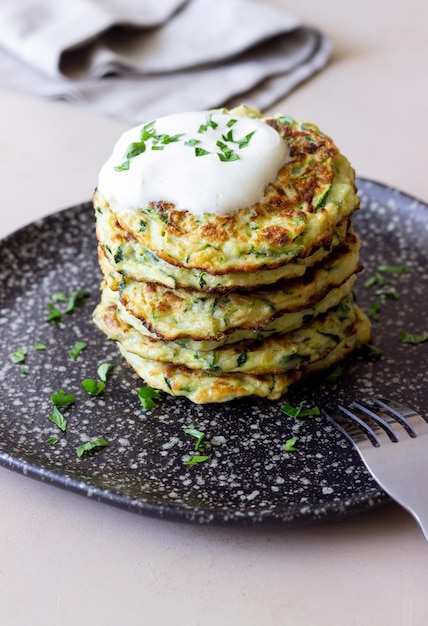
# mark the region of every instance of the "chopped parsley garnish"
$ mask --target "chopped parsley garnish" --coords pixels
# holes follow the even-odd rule
[[[424,333],[420,335],[413,334],[403,331],[399,331],[398,336],[401,343],[408,344],[417,345],[428,341],[428,333]]]
[[[45,320],[47,322],[60,322],[62,318],[62,312],[56,307],[51,303],[48,303],[48,307],[50,312],[48,316]]]
[[[76,452],[78,457],[80,458],[84,455],[96,449],[105,447],[109,445],[107,441],[101,436],[101,437],[85,443],[77,447],[76,448]]]
[[[160,399],[160,393],[159,391],[147,386],[144,386],[139,389],[138,394],[141,404],[144,409],[150,409],[156,406],[155,400]]]
[[[60,390],[60,391],[51,395],[51,401],[54,406],[59,407],[63,407],[67,405],[72,404],[76,401],[75,397],[71,394],[66,394],[64,390]]]
[[[376,360],[380,359],[381,358],[383,354],[383,350],[371,344],[365,343],[367,344],[363,344],[363,346],[366,356],[371,359]]]
[[[209,460],[211,456],[207,455],[190,455],[190,456],[186,462],[187,463],[185,464],[190,466],[205,462]]]
[[[194,139],[190,139],[184,143],[186,144],[184,145],[192,147],[199,145],[197,144],[200,144],[200,140]]]
[[[240,159],[237,153],[226,144],[220,140],[216,142],[217,147],[222,151],[217,153],[218,157],[219,157],[220,161],[227,162],[235,161]]]
[[[57,444],[59,442],[59,438],[57,437],[51,437],[45,440],[45,442],[46,444],[53,445]]]
[[[327,382],[332,382],[340,378],[343,374],[344,370],[343,366],[339,364],[330,372],[325,376],[324,380]]]
[[[378,267],[378,271],[385,273],[405,274],[409,274],[412,270],[410,268],[403,266],[382,265]]]
[[[210,152],[197,146],[194,149],[195,156],[198,157],[208,155],[212,153]]]
[[[296,448],[295,446],[298,440],[297,437],[290,437],[292,438],[287,439],[284,445],[284,450],[287,452],[292,452],[296,450]]]
[[[72,292],[68,298],[66,307],[64,311],[65,314],[71,314],[75,309],[83,304],[89,295],[89,291],[85,289],[80,289],[82,290],[77,290]]]
[[[208,128],[216,129],[219,125],[214,121],[212,119],[212,113],[208,113],[206,116],[206,123],[201,125],[198,130],[198,133],[203,133],[208,131]]]
[[[192,138],[183,141],[184,133],[178,133],[173,135],[157,133],[154,121],[144,126],[140,134],[140,141],[135,141],[129,144],[123,156],[123,161],[120,165],[113,167],[117,171],[124,171],[129,170],[132,159],[144,153],[148,148],[148,141],[152,150],[162,150],[169,144],[184,141],[184,146],[194,147],[194,156],[199,157],[209,155],[214,153],[200,146],[201,140]],[[226,123],[229,129],[227,133],[221,135],[223,141],[219,141],[215,144],[221,149],[215,153],[222,162],[231,162],[241,159],[237,153],[229,144],[233,144],[240,149],[247,147],[256,130],[255,130],[240,138],[234,139],[232,127],[239,121],[236,119],[231,119]],[[218,123],[213,120],[213,113],[207,113],[205,123],[200,125],[197,132],[201,134],[207,133],[210,129],[214,130],[218,127]]]
[[[35,349],[33,350],[41,351],[46,350],[46,345],[42,343],[38,342],[35,342],[33,348]]]
[[[48,419],[54,423],[61,431],[65,432],[67,428],[67,421],[57,407],[54,404],[52,414],[47,416],[47,420]]]
[[[196,438],[197,440],[194,446],[194,451],[198,451],[200,446],[202,442],[205,437],[205,433],[193,428],[188,428],[183,431],[187,434],[192,436]]]
[[[16,364],[24,363],[27,355],[27,351],[24,347],[20,347],[16,349],[14,353],[10,355],[10,358],[13,363]]]
[[[69,296],[63,293],[56,293],[52,295],[52,300],[57,302],[66,303],[66,308],[62,311],[50,302],[48,306],[50,313],[46,320],[48,322],[61,322],[63,314],[71,314],[75,309],[83,304],[89,295],[89,291],[85,289],[74,290]]]
[[[71,351],[69,351],[69,355],[72,359],[76,360],[79,355],[82,351],[86,349],[87,345],[85,342],[77,341],[74,345]]]
[[[105,381],[98,381],[94,379],[84,379],[81,384],[84,390],[91,395],[95,396],[99,396],[104,390],[105,386]]]
[[[312,416],[320,414],[320,409],[316,406],[307,409],[303,409],[303,400],[296,408],[287,403],[279,409],[287,415],[287,416],[296,418],[301,417],[305,417]]]
[[[66,431],[67,427],[67,421],[61,412],[58,407],[64,407],[71,404],[75,403],[75,397],[71,394],[66,394],[64,390],[60,390],[60,391],[51,395],[51,400],[53,407],[52,414],[46,417],[55,424],[64,432]]]
[[[369,307],[367,312],[369,317],[376,322],[379,318],[379,312],[381,307],[381,303],[380,301],[376,301],[372,303],[371,303]]]
[[[30,371],[27,367],[23,366],[22,368],[21,366],[21,372],[23,375],[27,375],[31,372]]]
[[[109,375],[111,371],[114,367],[114,365],[109,363],[103,363],[98,367],[97,372],[97,374],[101,381],[106,382]]]
[[[367,288],[377,286],[376,294],[379,298],[379,299],[370,304],[367,312],[369,317],[374,321],[379,321],[379,314],[383,304],[389,299],[399,300],[399,294],[397,288],[390,284],[390,280],[384,276],[387,274],[400,274],[402,275],[411,273],[411,269],[404,266],[385,265],[381,265],[377,267],[375,274],[366,279],[364,286]]]

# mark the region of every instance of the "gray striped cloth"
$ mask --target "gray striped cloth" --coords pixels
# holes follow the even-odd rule
[[[265,110],[326,64],[331,54],[331,43],[323,34],[302,24],[298,17],[258,0],[20,0],[3,0],[0,4],[0,87],[41,97],[67,100],[81,104],[130,124],[134,124],[174,112],[201,110],[244,103]]]

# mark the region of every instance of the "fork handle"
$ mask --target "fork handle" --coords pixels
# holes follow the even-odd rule
[[[377,448],[371,447],[370,451],[365,448],[364,455],[359,453],[369,471],[385,492],[415,517],[428,543],[428,461],[418,464],[415,473],[415,459],[410,445],[413,440],[409,439],[393,445],[395,449],[392,455],[388,445]]]

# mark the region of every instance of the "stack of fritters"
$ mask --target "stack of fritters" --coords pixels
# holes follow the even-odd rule
[[[100,263],[104,276],[101,301],[94,314],[95,323],[110,338],[116,341],[124,357],[148,385],[174,395],[183,395],[197,403],[221,402],[249,395],[278,399],[295,382],[307,375],[327,369],[370,340],[370,324],[354,302],[352,291],[359,265],[359,240],[353,232],[350,216],[358,207],[353,169],[331,140],[311,124],[300,124],[288,117],[280,116],[263,120],[288,141],[291,159],[278,173],[276,180],[267,186],[263,200],[229,215],[192,214],[160,200],[138,210],[116,211],[97,190],[94,197]]]

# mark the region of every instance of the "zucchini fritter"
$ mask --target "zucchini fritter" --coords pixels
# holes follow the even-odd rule
[[[103,273],[102,298],[94,313],[95,324],[111,339],[116,341],[123,356],[147,384],[171,394],[184,396],[196,403],[223,402],[250,395],[277,399],[297,381],[325,370],[370,341],[370,322],[355,304],[352,291],[360,267],[359,259],[360,241],[353,231],[352,213],[360,207],[352,167],[333,142],[313,124],[299,123],[285,115],[264,119],[258,112],[241,107],[229,113],[262,120],[286,142],[288,158],[271,181],[267,181],[262,198],[256,203],[225,214],[204,212],[197,214],[176,206],[160,197],[143,206],[131,207],[118,206],[114,198],[103,197],[103,189],[96,190],[94,197],[100,266]],[[155,134],[156,121],[141,127],[141,136],[152,142],[152,150],[163,150],[168,143],[180,141],[182,136]],[[237,141],[231,129],[217,144],[228,158],[234,154],[231,145],[247,148],[253,132]],[[149,149],[142,140],[130,145],[118,169],[128,169],[130,159]],[[210,113],[206,113],[207,124],[200,127],[203,131],[216,129]],[[233,177],[233,167],[223,171]],[[228,126],[237,122],[228,116]],[[139,172],[137,163],[133,164],[134,174]]]

